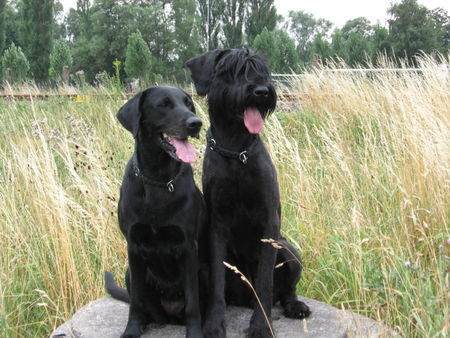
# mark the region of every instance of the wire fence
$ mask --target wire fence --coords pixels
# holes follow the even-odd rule
[[[6,90],[2,92],[0,90],[0,99],[7,101],[21,101],[48,100],[56,98],[64,98],[72,100],[76,102],[90,102],[95,99],[100,98],[109,98],[114,97],[126,100],[135,95],[134,90],[124,93],[119,93],[115,94],[107,93],[41,93],[37,92],[31,93],[19,93]],[[370,77],[378,73],[393,73],[397,74],[408,73],[417,73],[436,72],[436,68],[370,68],[366,69],[360,68],[343,68],[341,69],[317,69],[318,74],[336,73],[357,74],[366,74]],[[291,101],[300,99],[300,95],[293,92],[293,88],[298,81],[302,81],[306,74],[302,73],[297,74],[293,73],[289,74],[284,74],[276,73],[271,75],[278,92],[278,99],[284,101]],[[450,73],[450,68],[445,65],[438,65],[437,68],[442,77],[448,77]],[[192,84],[185,83],[185,86],[190,88],[189,92],[194,92]],[[198,98],[198,95],[194,94],[192,95]]]

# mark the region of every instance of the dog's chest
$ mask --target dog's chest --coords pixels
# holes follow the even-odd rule
[[[132,227],[128,244],[130,249],[144,260],[149,270],[150,277],[158,281],[163,281],[170,284],[177,282],[180,277],[183,264],[181,264],[184,258],[186,247],[186,235],[181,227],[174,225],[152,225],[140,223]]]

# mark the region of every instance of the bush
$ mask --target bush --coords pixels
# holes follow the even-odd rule
[[[252,47],[256,51],[262,53],[269,62],[272,72],[277,73],[290,73],[297,70],[299,63],[298,56],[295,47],[295,42],[291,39],[287,33],[281,30],[269,31],[265,28],[261,33],[255,37]]]
[[[138,31],[129,36],[128,41],[126,53],[125,66],[125,71],[128,79],[137,78],[144,80],[148,80],[151,75],[152,61],[152,57],[149,48],[147,44],[143,39],[141,33]]]
[[[73,63],[73,60],[70,48],[66,40],[62,39],[58,39],[54,44],[53,49],[50,55],[50,64],[49,73],[50,77],[55,78],[60,78],[62,74],[63,68],[65,66],[71,67]]]
[[[30,69],[30,65],[20,46],[16,46],[13,42],[10,47],[6,49],[3,55],[2,65],[3,71],[10,67],[11,71],[11,78],[13,82],[22,82],[27,79],[28,74]]]

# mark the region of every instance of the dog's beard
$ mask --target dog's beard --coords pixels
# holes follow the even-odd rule
[[[244,114],[244,123],[248,131],[252,134],[256,134],[260,133],[264,126],[264,121],[262,117],[261,113],[258,108],[254,107],[249,107],[245,109]]]

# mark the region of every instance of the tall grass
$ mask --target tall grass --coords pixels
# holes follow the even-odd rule
[[[301,99],[286,110],[283,102],[270,118],[263,134],[278,171],[282,199],[284,235],[301,249],[305,270],[298,290],[301,294],[384,321],[405,336],[444,336],[449,328],[449,235],[450,79],[443,76],[431,62],[424,59],[425,73],[378,73],[371,76],[327,72],[325,68],[308,73],[291,91],[301,93]],[[133,149],[132,137],[116,122],[115,113],[123,102],[115,96],[81,103],[59,98],[43,102],[0,102],[0,244],[2,248],[0,278],[0,331],[3,336],[46,336],[84,304],[103,295],[103,270],[114,271],[121,279],[126,267],[126,247],[117,225],[116,207],[123,168]],[[198,101],[197,110],[206,120],[204,102]],[[197,181],[201,173],[201,158],[195,165]],[[195,142],[198,149],[203,147],[203,139]]]
[[[405,336],[445,336],[449,329],[449,217],[450,205],[449,174],[450,152],[450,78],[443,75],[430,60],[422,59],[422,66],[428,70],[423,73],[375,73],[370,75],[359,73],[333,73],[330,68],[317,70],[308,74],[294,85],[303,98],[292,113],[278,112],[271,120],[265,134],[279,174],[284,220],[284,231],[291,241],[300,244],[306,268],[301,288],[303,294],[386,322]]]

